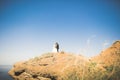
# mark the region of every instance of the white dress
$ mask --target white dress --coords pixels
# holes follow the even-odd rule
[[[53,49],[52,52],[57,53],[57,50],[56,45],[53,45]]]

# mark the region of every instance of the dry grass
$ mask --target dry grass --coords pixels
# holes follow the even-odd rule
[[[37,80],[120,80],[120,45],[120,41],[116,41],[111,47],[104,51],[99,55],[95,57],[91,58],[91,60],[88,59],[82,56],[80,56],[64,52],[64,51],[57,53],[48,53],[44,54],[39,57],[36,57],[25,62],[21,62],[14,65],[14,67],[9,73],[17,80]],[[19,73],[19,75],[15,75],[15,72]]]

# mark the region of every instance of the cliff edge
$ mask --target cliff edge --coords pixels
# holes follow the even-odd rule
[[[17,62],[13,67],[8,73],[16,80],[119,80],[120,78],[120,45],[120,41],[116,41],[112,46],[107,49],[103,51],[98,55],[89,59],[83,56],[64,52],[54,53],[47,53],[42,55],[38,57],[36,57],[27,61],[21,62]]]

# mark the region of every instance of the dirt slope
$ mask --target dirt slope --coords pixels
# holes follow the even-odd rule
[[[98,55],[89,59],[86,58],[82,56],[69,53],[62,52],[58,53],[48,53],[41,55],[43,56],[36,57],[27,61],[23,62],[17,62],[9,72],[10,75],[16,80],[120,80],[120,76],[119,78],[120,72],[120,41],[116,41],[112,46],[107,49],[103,51]]]

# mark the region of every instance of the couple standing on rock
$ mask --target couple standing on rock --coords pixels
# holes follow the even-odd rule
[[[59,52],[59,45],[57,41],[53,46],[53,51],[51,51],[56,53]]]

